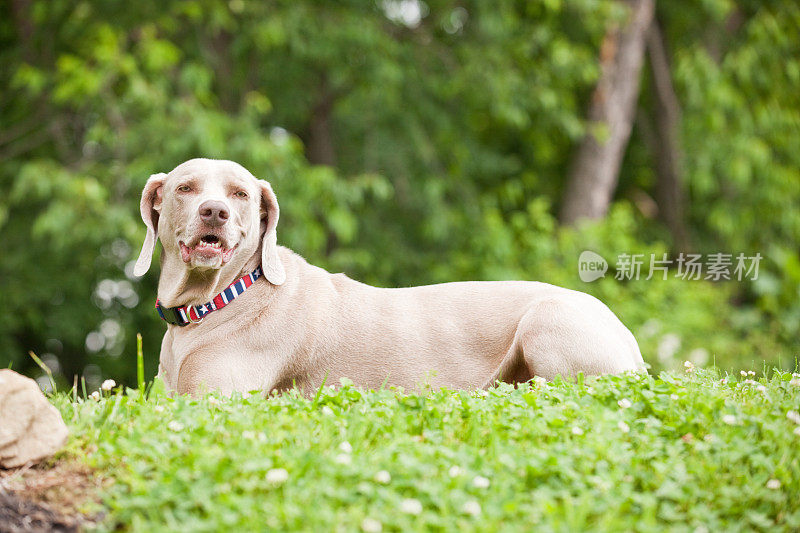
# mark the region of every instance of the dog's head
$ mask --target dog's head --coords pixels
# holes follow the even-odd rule
[[[222,160],[193,159],[183,163],[167,174],[156,174],[150,177],[143,190],[141,201],[141,216],[147,228],[145,240],[134,270],[134,275],[141,276],[149,269],[156,240],[161,239],[164,255],[163,262],[189,271],[201,273],[228,270],[237,274],[261,247],[262,268],[266,278],[276,286],[285,282],[285,272],[278,256],[276,228],[279,216],[279,208],[276,197],[269,183],[256,178],[242,166],[234,162]]]

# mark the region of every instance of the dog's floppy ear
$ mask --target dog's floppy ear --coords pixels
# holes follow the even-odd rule
[[[279,208],[277,199],[269,183],[263,180],[257,180],[261,191],[261,214],[263,223],[266,217],[266,228],[262,237],[262,269],[267,280],[274,285],[280,285],[285,282],[286,276],[284,267],[278,255],[276,229],[279,217]]]
[[[146,234],[142,249],[135,265],[133,272],[135,276],[142,276],[147,272],[150,266],[157,238],[158,224],[161,207],[163,187],[167,175],[164,173],[158,173],[150,176],[143,190],[141,199],[140,208],[142,219],[146,226]]]

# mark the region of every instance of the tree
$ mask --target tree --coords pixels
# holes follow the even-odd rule
[[[650,149],[654,155],[657,180],[655,188],[659,216],[671,232],[674,248],[679,251],[686,251],[689,246],[689,236],[685,221],[686,196],[683,181],[683,154],[680,136],[681,119],[680,106],[672,81],[671,68],[663,35],[658,20],[654,19],[647,34],[647,48],[651,73],[651,87],[655,102],[653,112],[655,125],[650,136]]]
[[[592,97],[588,115],[588,131],[579,147],[568,178],[561,209],[560,219],[563,224],[572,225],[583,219],[597,219],[605,216],[616,188],[620,169],[632,128],[639,91],[640,72],[644,59],[647,33],[654,14],[654,0],[626,0],[630,10],[628,19],[619,27],[612,27],[607,34],[602,45],[600,59],[602,74]]]
[[[618,201],[608,217],[578,231],[557,228],[553,217],[586,131],[581,124],[594,94],[607,105],[619,53],[633,1],[589,0],[571,2],[498,0],[363,1],[275,0],[252,2],[221,0],[170,0],[120,5],[117,1],[17,0],[0,4],[0,149],[0,228],[5,242],[0,258],[0,289],[4,304],[0,332],[0,365],[35,373],[28,349],[61,366],[59,373],[71,383],[73,374],[86,374],[90,386],[104,374],[120,381],[133,379],[134,333],[143,332],[148,376],[154,374],[163,327],[152,310],[156,272],[135,280],[125,270],[142,241],[137,198],[147,177],[196,156],[232,158],[272,183],[281,204],[280,240],[313,263],[369,283],[396,286],[456,280],[528,278],[575,286],[574,253],[595,245],[610,254],[626,250],[660,250],[668,227],[631,210],[623,199],[635,188],[660,198],[653,156],[637,130],[626,146],[619,141]],[[738,1],[741,25],[733,34],[722,29],[733,8],[727,0],[659,2],[659,19],[675,94],[683,114],[674,120],[678,145],[688,146],[677,169],[690,199],[685,214],[697,250],[779,250],[765,272],[775,281],[742,286],[737,296],[787,322],[796,315],[793,243],[800,232],[797,137],[786,133],[798,130],[798,54],[792,38],[800,10],[795,3],[778,3],[762,9],[758,2]],[[677,301],[689,312],[680,330],[696,340],[727,329],[724,288],[621,286],[610,282],[588,287],[624,315],[634,329]],[[657,101],[644,89],[637,100],[644,116],[654,116]],[[610,129],[590,124],[589,133],[602,140]],[[723,34],[709,54],[709,35]]]

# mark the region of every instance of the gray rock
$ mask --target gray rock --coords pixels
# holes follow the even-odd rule
[[[0,468],[15,468],[29,463],[34,464],[52,455],[62,447],[68,436],[68,431],[57,409],[47,401],[35,381],[8,369],[1,369],[0,374]]]

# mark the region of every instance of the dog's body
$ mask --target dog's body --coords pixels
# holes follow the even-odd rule
[[[163,246],[159,299],[168,306],[204,304],[234,280],[261,265],[266,274],[228,306],[207,315],[201,323],[181,327],[170,325],[162,343],[159,373],[169,388],[180,393],[196,394],[208,389],[225,393],[280,390],[297,386],[309,394],[326,379],[335,384],[341,376],[369,389],[387,384],[415,390],[424,387],[477,388],[491,385],[496,379],[518,383],[539,376],[552,380],[556,375],[597,374],[644,370],[644,365],[635,338],[606,306],[589,295],[537,282],[464,282],[396,289],[371,287],[311,265],[290,250],[276,246],[277,202],[268,183],[255,179],[239,165],[226,161],[190,160],[166,175],[151,176],[142,198],[142,214],[149,231],[136,271],[140,275],[147,269],[158,229]],[[205,231],[215,243],[217,252],[199,239]],[[260,192],[261,210],[252,203]],[[217,218],[209,205],[228,217]]]

